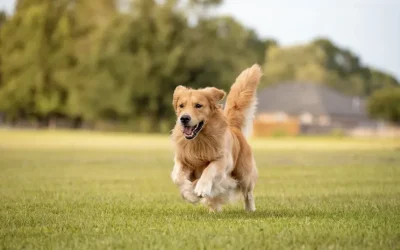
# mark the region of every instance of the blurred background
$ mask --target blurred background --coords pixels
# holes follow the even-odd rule
[[[214,86],[228,91],[236,76],[244,69],[254,63],[262,64],[264,75],[259,91],[259,106],[253,129],[253,136],[309,135],[314,134],[400,136],[400,2],[393,0],[371,1],[333,1],[191,0],[100,0],[95,2],[87,0],[0,0],[0,126],[10,128],[65,128],[160,133],[168,133],[173,127],[175,117],[171,103],[173,90],[178,85],[186,85],[194,88]]]

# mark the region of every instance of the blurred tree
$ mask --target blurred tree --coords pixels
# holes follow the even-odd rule
[[[256,56],[256,62],[261,65],[265,64],[265,59],[266,51],[268,51],[270,47],[277,46],[278,42],[272,39],[263,39],[259,37],[257,33],[253,30],[249,29],[249,30],[245,32],[248,32],[247,47],[250,50],[254,51],[254,52]]]
[[[352,73],[360,71],[360,63],[359,58],[348,50],[338,47],[331,42],[327,39],[323,38],[317,38],[310,44],[323,50],[326,55],[324,62],[323,60],[324,67],[329,70],[337,72],[341,76],[345,76]]]
[[[15,4],[15,11],[17,12],[21,12],[19,11],[25,10],[31,7],[39,5],[44,4],[49,1],[45,0],[17,0]]]
[[[368,111],[372,117],[382,119],[387,121],[396,123],[400,123],[400,88],[387,87],[389,88],[380,89],[374,92],[369,99],[368,104]]]
[[[87,110],[87,118],[93,120],[118,120],[126,122],[133,121],[138,128],[131,128],[140,130],[157,131],[163,124],[163,119],[167,117],[166,113],[170,114],[170,104],[168,95],[176,85],[184,80],[184,50],[189,49],[184,38],[187,27],[187,21],[181,13],[175,11],[175,1],[166,1],[162,4],[158,4],[154,1],[148,0],[137,0],[132,2],[132,9],[128,14],[121,13],[115,16],[111,22],[104,30],[95,47],[95,53],[86,71],[88,80],[80,93],[80,97],[75,99],[80,100],[82,109]]]
[[[1,31],[1,35],[3,62],[3,74],[4,83],[0,89],[0,109],[6,112],[8,118],[16,118],[20,116],[28,118],[32,116],[37,117],[49,126],[55,117],[65,115],[63,108],[67,94],[66,80],[63,74],[74,62],[71,52],[70,39],[71,27],[70,16],[68,11],[69,1],[36,0],[38,1],[18,1],[16,11],[13,17],[5,23]]]
[[[106,28],[118,13],[118,7],[117,3],[123,1],[109,0],[105,0],[97,1],[95,5],[92,0],[81,0],[77,1],[74,1],[73,8],[74,15],[75,19],[75,27],[77,35],[75,39],[78,55],[86,55],[86,56],[92,52],[93,46],[98,40]]]
[[[368,69],[369,73],[370,73],[369,82],[369,86],[368,93],[373,93],[373,92],[382,88],[393,87],[399,86],[399,82],[392,76],[388,74],[382,72],[375,69]]]
[[[196,25],[189,25],[185,11],[176,7],[180,2],[170,0],[160,4],[155,1],[145,0],[134,0],[131,5],[132,9],[129,13],[117,15],[108,27],[104,30],[104,34],[98,42],[94,59],[89,71],[94,76],[87,87],[92,89],[91,95],[87,95],[88,91],[82,91],[81,101],[86,102],[78,107],[86,107],[90,110],[95,110],[92,114],[94,120],[98,119],[131,121],[142,131],[168,131],[175,119],[171,105],[173,91],[177,85],[184,84],[195,88],[213,85],[221,88],[228,89],[238,73],[245,67],[261,58],[259,54],[260,48],[250,47],[255,43],[262,44],[252,31],[246,29],[231,17],[201,17]],[[269,42],[265,42],[265,47],[262,43],[263,51]]]
[[[7,18],[7,16],[5,12],[4,11],[0,11],[0,33],[2,28],[2,27],[5,22],[6,22]],[[0,39],[0,88],[2,84],[2,44]]]
[[[297,80],[302,81],[314,81],[318,83],[324,82],[328,77],[326,68],[324,66],[327,56],[325,52],[317,46],[307,45],[292,46],[294,47],[281,48],[277,46],[272,46],[266,53],[264,76],[264,84],[271,84],[283,81]]]
[[[191,76],[188,82],[189,86],[202,87],[213,85],[228,90],[236,77],[242,69],[253,63],[257,62],[259,56],[256,49],[249,47],[250,41],[254,38],[252,33],[231,17],[216,17],[214,18],[201,19],[196,27],[192,29],[190,37],[192,45],[188,57],[187,66],[190,68]]]
[[[172,93],[176,86],[182,84],[197,88],[213,85],[228,91],[235,78],[243,69],[256,62],[264,65],[264,85],[291,80],[310,81],[331,86],[345,93],[356,95],[368,95],[379,89],[398,85],[397,80],[385,73],[361,65],[359,58],[350,51],[339,47],[326,39],[319,38],[307,44],[284,48],[279,46],[276,41],[260,38],[255,31],[247,28],[232,17],[214,15],[212,11],[222,0],[102,0],[93,5],[91,0],[18,0],[14,15],[5,22],[0,31],[0,81],[0,111],[6,112],[8,118],[36,118],[48,124],[57,117],[93,123],[112,122],[126,124],[133,131],[169,131],[175,118],[171,106]]]
[[[3,25],[7,20],[7,15],[4,11],[0,11],[0,29],[1,29]]]
[[[203,6],[217,6],[223,3],[223,0],[189,0],[189,3],[193,5],[200,6],[198,5]]]
[[[83,121],[92,123],[96,120],[97,114],[97,110],[103,102],[108,102],[107,96],[101,95],[104,101],[93,104],[92,101],[100,84],[106,80],[97,83],[96,79],[100,77],[96,73],[94,62],[96,55],[96,49],[103,36],[110,36],[108,40],[116,39],[120,39],[112,34],[106,34],[106,29],[119,13],[119,8],[118,3],[122,3],[122,1],[110,0],[103,0],[99,1],[95,4],[90,0],[82,0],[78,1],[74,1],[70,8],[72,16],[72,25],[71,42],[73,53],[76,63],[69,68],[68,72],[64,72],[68,75],[68,93],[65,106],[65,112],[74,122],[74,126],[79,127]]]
[[[362,66],[358,57],[348,50],[340,48],[328,40],[323,38],[319,38],[308,44],[300,45],[289,47],[273,47],[266,52],[264,85],[288,81],[305,81],[328,85],[344,93],[354,95],[365,96],[382,87],[395,86],[399,86],[397,80],[388,74],[367,68]]]

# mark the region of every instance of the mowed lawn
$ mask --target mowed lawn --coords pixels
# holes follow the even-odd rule
[[[255,191],[256,213],[244,212],[242,201],[228,206],[220,214],[210,214],[203,206],[184,203],[169,176],[174,161],[168,136],[56,131],[14,131],[0,130],[0,248],[7,249],[340,249],[400,249],[400,140],[332,138],[281,138],[252,140],[260,175]]]

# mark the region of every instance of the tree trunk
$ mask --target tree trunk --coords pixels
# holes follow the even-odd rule
[[[72,123],[72,127],[73,129],[77,129],[82,128],[82,126],[83,122],[81,117],[76,117],[78,118],[74,118]]]

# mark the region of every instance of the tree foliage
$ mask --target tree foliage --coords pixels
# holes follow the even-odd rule
[[[285,47],[281,47],[275,46],[271,49],[267,51],[266,58],[264,83],[265,85],[277,83],[284,81],[294,81],[313,82],[317,84],[326,84],[346,94],[362,96],[368,96],[374,91],[381,88],[399,86],[398,80],[389,75],[369,68],[362,65],[359,58],[350,51],[339,47],[326,39],[318,38],[308,44]]]
[[[400,88],[386,88],[377,91],[373,93],[369,100],[368,105],[368,110],[372,117],[373,117],[387,121],[396,123],[400,123]]]
[[[6,110],[8,116],[12,118],[25,117],[36,117],[40,119],[48,120],[51,116],[64,115],[64,109],[65,99],[68,91],[65,72],[69,70],[74,63],[71,52],[71,34],[72,30],[70,16],[67,10],[68,1],[61,1],[57,2],[43,0],[36,3],[23,1],[26,5],[20,4],[16,6],[18,10],[12,18],[1,29],[3,64],[2,70],[4,83],[0,89],[1,109]]]
[[[308,44],[290,47],[280,47],[276,40],[260,38],[255,31],[246,27],[230,16],[213,15],[211,10],[220,4],[221,0],[130,0],[124,1],[104,0],[94,4],[89,0],[18,0],[14,14],[8,18],[0,14],[0,112],[10,121],[31,120],[47,126],[60,119],[78,125],[82,122],[94,126],[109,123],[122,125],[134,131],[168,131],[175,119],[171,105],[172,94],[175,87],[182,84],[197,88],[212,85],[228,91],[238,73],[253,63],[263,64],[265,70],[264,85],[292,80],[311,81],[332,86],[345,93],[367,96],[377,90],[398,85],[397,80],[388,74],[363,66],[357,56],[323,38],[317,39]]]
[[[6,22],[7,18],[7,16],[5,12],[4,11],[0,11],[0,33],[2,28],[2,27],[5,22]],[[1,86],[3,81],[2,80],[2,70],[1,72],[2,64],[2,53],[1,49],[2,47],[2,43],[1,43],[2,41],[0,40],[0,88]]]

